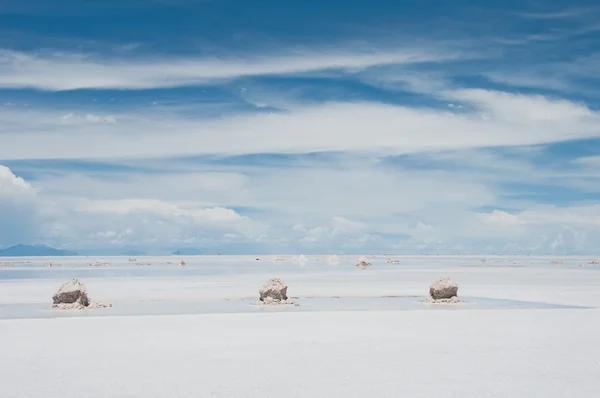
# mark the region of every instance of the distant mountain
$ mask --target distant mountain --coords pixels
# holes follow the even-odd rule
[[[171,253],[174,255],[202,255],[203,253],[201,250],[193,248],[181,248]]]
[[[26,245],[20,244],[4,249],[0,249],[0,257],[39,256],[72,256],[77,255],[77,253],[65,250],[56,249],[48,246],[39,244],[37,245]]]

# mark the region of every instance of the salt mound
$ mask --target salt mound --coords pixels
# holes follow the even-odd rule
[[[97,261],[94,263],[90,263],[87,265],[95,267],[110,266],[111,264],[107,262],[101,262]]]
[[[273,262],[282,262],[284,261],[284,257],[280,256],[276,256],[274,257],[273,258]]]
[[[185,266],[186,264],[187,263],[183,260],[180,260],[177,265],[180,266]]]
[[[12,266],[22,264],[29,264],[32,262],[30,261],[2,261],[1,263],[0,261],[0,266]]]
[[[289,304],[293,305],[295,304],[287,295],[287,286],[278,278],[271,278],[259,291],[260,297],[254,304],[261,305],[276,305]]]
[[[87,294],[87,290],[84,283],[77,279],[73,279],[61,285],[61,286],[57,292],[53,296],[53,308],[62,309],[73,309],[96,308],[100,308],[111,307],[111,304],[106,304],[91,302]]]
[[[53,298],[53,304],[74,304],[76,303],[82,306],[89,306],[89,299],[87,295],[87,291],[85,285],[79,279],[73,279],[67,282],[62,285],[52,298]]]
[[[367,261],[366,257],[362,256],[357,259],[357,264],[356,262],[355,266],[361,269],[366,269],[372,265]]]
[[[336,264],[341,262],[340,257],[336,255],[333,255],[328,257],[328,262],[331,264]]]
[[[436,300],[448,300],[457,299],[458,286],[455,282],[448,278],[446,278],[437,281],[430,286],[430,290],[429,292],[431,299]]]
[[[131,262],[137,262],[137,259],[135,258],[129,258],[128,261]]]
[[[295,256],[291,258],[292,263],[297,264],[303,265],[307,263],[308,261],[308,259],[303,255],[299,255],[301,256]]]

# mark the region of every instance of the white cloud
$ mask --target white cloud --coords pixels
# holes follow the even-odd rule
[[[24,242],[28,242],[31,237],[37,233],[38,221],[38,217],[36,205],[36,199],[37,191],[28,183],[20,177],[15,176],[10,169],[0,164],[0,247]]]
[[[586,166],[594,168],[600,167],[600,155],[596,155],[598,156],[588,156],[575,159],[572,163],[579,165]]]
[[[337,216],[332,218],[333,231],[332,232],[333,235],[348,233],[355,233],[359,231],[363,231],[368,227],[365,223],[353,221],[348,219],[344,217]]]
[[[36,119],[29,111],[22,114],[0,110],[0,115],[6,115],[7,125],[0,127],[5,145],[0,148],[0,159],[41,158],[79,158],[83,155],[96,158],[134,157],[138,158],[206,154],[300,153],[324,151],[368,151],[384,153],[411,153],[499,146],[515,146],[559,142],[564,140],[600,137],[600,115],[581,104],[537,96],[520,95],[484,90],[458,90],[441,93],[446,97],[473,106],[473,111],[458,113],[436,109],[421,109],[372,103],[332,103],[314,106],[297,106],[284,113],[229,116],[222,119],[196,120],[182,117],[177,119],[163,115],[123,115],[118,124],[52,125],[46,115]],[[62,140],[55,139],[60,132]]]
[[[77,115],[73,113],[69,113],[60,117],[60,124],[71,124],[94,123],[104,123],[113,124],[117,122],[116,118],[111,115],[99,115],[93,114]]]
[[[36,190],[22,178],[14,175],[8,167],[0,165],[0,199],[4,201],[11,201],[16,202],[33,198],[36,194]]]
[[[597,8],[586,7],[588,8],[569,8],[562,10],[551,12],[544,10],[544,12],[519,12],[513,13],[516,15],[523,18],[530,19],[549,19],[553,20],[558,19],[566,19],[578,17],[597,11]]]
[[[325,49],[320,52],[308,51],[300,49],[281,55],[262,55],[212,58],[126,59],[107,59],[81,54],[71,54],[25,53],[7,50],[0,50],[0,88],[35,88],[44,90],[105,89],[142,89],[184,86],[248,76],[295,74],[330,69],[349,69],[358,70],[379,65],[406,64],[454,59],[460,54],[437,48],[427,50],[412,48],[400,48],[392,51],[354,50],[341,51]]]
[[[154,199],[124,199],[116,200],[91,201],[84,203],[79,207],[79,211],[95,213],[104,213],[117,215],[140,214],[150,214],[162,217],[171,218],[180,218],[201,223],[228,223],[248,220],[248,218],[240,215],[231,209],[221,207],[203,208],[198,208],[191,204],[181,204],[169,203]]]
[[[309,251],[370,251],[415,253],[419,251],[449,253],[473,253],[506,251],[540,253],[550,252],[591,251],[600,237],[600,205],[575,205],[568,207],[542,206],[529,203],[519,212],[496,210],[486,213],[473,212],[472,206],[492,206],[499,201],[489,189],[489,179],[464,175],[460,171],[441,173],[435,170],[414,172],[387,170],[355,161],[355,167],[339,172],[347,165],[343,162],[330,169],[303,164],[297,168],[262,168],[258,166],[235,166],[247,179],[241,196],[233,185],[227,191],[207,189],[194,193],[204,198],[203,203],[175,201],[196,178],[195,174],[186,174],[175,181],[170,174],[109,181],[101,176],[97,179],[77,179],[70,192],[66,188],[71,175],[54,175],[49,179],[37,180],[42,188],[36,206],[43,205],[42,242],[84,251],[100,247],[132,247],[166,251],[179,247],[204,247],[251,242],[270,245],[274,252],[283,245]],[[125,197],[151,182],[174,195],[171,199],[106,199],[90,199],[110,185],[117,196]],[[260,209],[252,219],[226,205]],[[23,239],[36,235],[24,230]],[[32,189],[24,180],[16,185]],[[222,206],[210,205],[218,197]],[[87,192],[89,199],[77,198]],[[64,197],[65,191],[75,196]],[[11,174],[10,181],[19,180]],[[356,189],[357,179],[362,189]],[[299,187],[297,181],[306,181]],[[326,191],[327,195],[314,195]]]
[[[502,226],[511,226],[518,225],[524,223],[524,221],[521,221],[519,217],[513,214],[503,211],[498,210],[494,210],[488,214],[480,214],[480,218],[487,223],[494,224]]]

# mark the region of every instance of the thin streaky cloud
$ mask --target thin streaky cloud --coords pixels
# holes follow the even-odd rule
[[[30,88],[53,91],[84,89],[142,89],[178,87],[251,76],[296,74],[331,69],[345,69],[358,70],[375,66],[399,64],[410,64],[449,61],[465,55],[452,51],[438,51],[407,48],[395,50],[364,52],[341,51],[333,52],[296,51],[290,54],[270,55],[246,57],[200,58],[193,57],[161,59],[162,58],[108,60],[84,54],[65,53],[51,54],[44,53],[34,54],[5,50],[0,51],[0,88]]]
[[[67,121],[74,120],[78,123],[64,124],[64,114],[53,117],[42,113],[39,118],[42,122],[36,125],[35,114],[29,111],[20,114],[11,108],[3,112],[10,124],[0,129],[5,145],[0,146],[0,159],[112,158],[127,157],[148,158],[205,154],[228,155],[267,153],[303,153],[333,151],[351,152],[364,151],[379,153],[414,153],[456,149],[532,145],[578,139],[600,137],[600,115],[584,105],[564,100],[552,100],[539,95],[531,96],[484,90],[455,90],[438,93],[450,102],[460,102],[470,107],[471,111],[430,108],[415,108],[366,102],[354,103],[331,103],[295,107],[278,114],[244,114],[201,120],[186,118],[166,118],[161,115],[75,115],[67,117]],[[92,145],[93,151],[86,150]],[[56,140],[58,134],[62,139]]]
[[[531,19],[550,20],[554,20],[575,18],[587,15],[597,12],[600,9],[597,7],[591,7],[587,8],[579,8],[565,9],[560,11],[552,12],[517,12],[513,14],[522,18]]]

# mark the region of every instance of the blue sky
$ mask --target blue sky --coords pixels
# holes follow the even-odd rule
[[[230,0],[0,1],[0,218],[0,248],[19,243],[41,243],[86,253],[167,253],[178,248],[195,248],[206,253],[585,253],[596,254],[600,231],[600,6],[591,1],[507,1],[497,4],[486,1],[234,1]]]

